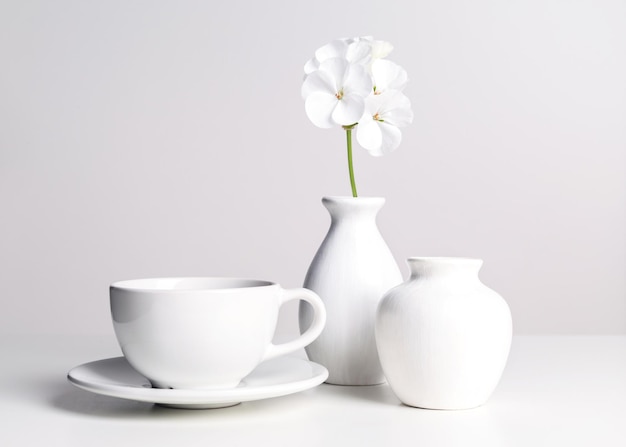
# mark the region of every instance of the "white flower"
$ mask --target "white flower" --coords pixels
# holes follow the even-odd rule
[[[373,78],[375,94],[379,94],[387,90],[402,90],[406,85],[408,78],[406,71],[398,65],[386,59],[377,59],[372,63],[371,70]]]
[[[302,88],[302,95],[305,100],[305,109],[308,117],[317,127],[328,128],[338,125],[353,127],[357,123],[357,142],[375,156],[383,155],[397,148],[401,141],[401,132],[399,128],[409,124],[413,118],[410,102],[401,91],[407,83],[407,73],[403,68],[385,58],[394,48],[389,42],[375,40],[371,37],[359,37],[348,39],[339,39],[319,48],[305,66],[305,78]]]
[[[373,88],[371,77],[364,67],[358,64],[351,63],[345,59],[334,57],[326,59],[319,64],[319,68],[308,75],[302,86],[302,95],[305,100],[305,108],[307,116],[317,126],[323,128],[329,128],[337,125],[348,126],[356,123],[363,114],[365,109],[365,97],[371,93]]]
[[[381,156],[394,150],[399,146],[402,136],[399,128],[411,123],[413,119],[410,101],[401,91],[407,83],[407,73],[402,67],[384,58],[394,49],[390,43],[383,41],[376,41],[371,37],[355,37],[357,38],[335,40],[317,50],[314,57],[304,65],[305,76],[301,91],[307,115],[314,125],[323,128],[330,128],[340,124],[346,130],[350,181],[353,197],[357,197],[352,158],[352,131],[356,127],[357,142],[374,156]]]
[[[399,128],[410,124],[413,119],[410,101],[403,93],[397,90],[387,90],[379,94],[372,94],[365,99],[365,112],[357,127],[357,140],[361,146],[370,152],[374,156],[382,156],[392,151],[398,147],[401,141],[401,132]]]

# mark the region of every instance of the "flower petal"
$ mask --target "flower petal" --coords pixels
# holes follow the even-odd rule
[[[349,44],[346,50],[345,57],[349,62],[365,66],[369,65],[371,58],[371,44],[369,41],[361,39],[355,39],[355,41]]]
[[[376,121],[371,118],[371,116],[359,122],[356,135],[358,143],[364,148],[374,155],[383,155],[379,153],[379,149],[382,145],[382,133]]]
[[[331,76],[335,83],[335,88],[334,93],[338,93],[338,92],[343,86],[344,79],[346,76],[346,72],[350,64],[345,59],[339,58],[330,58],[320,63],[319,70],[325,72],[330,76]]]
[[[384,114],[384,121],[389,124],[398,127],[404,127],[412,123],[414,116],[413,112],[410,108],[397,108],[390,111]]]
[[[373,86],[371,77],[362,65],[350,64],[347,69],[342,85],[345,94],[356,94],[364,98],[369,95],[372,91]]]
[[[391,43],[384,41],[373,41],[371,44],[372,54],[372,58],[374,60],[383,58],[390,54],[394,47]]]
[[[411,123],[413,119],[413,114],[410,101],[402,92],[394,90],[389,90],[377,96],[379,96],[382,100],[378,112],[383,120],[387,123],[397,127],[404,127]]]
[[[342,99],[337,101],[337,104],[332,114],[332,119],[334,122],[343,126],[351,125],[357,122],[364,112],[364,99],[362,96],[355,94],[346,94]]]
[[[381,131],[383,141],[381,146],[379,150],[381,154],[376,154],[372,152],[370,153],[375,156],[380,155],[384,155],[389,153],[396,149],[400,144],[402,139],[402,135],[400,129],[386,122],[379,122],[378,125]]]
[[[385,102],[387,98],[385,94],[376,94],[372,93],[365,98],[365,109],[370,118],[376,114],[380,114]]]
[[[401,139],[401,131],[396,127],[387,123],[374,120],[367,120],[363,123],[360,123],[357,129],[357,140],[361,146],[365,148],[373,156],[382,156],[393,151],[400,145]]]
[[[322,92],[313,92],[305,99],[305,110],[308,117],[317,127],[324,128],[330,128],[336,125],[336,124],[331,117],[339,101],[337,99],[334,95]]]
[[[319,61],[315,58],[313,58],[306,62],[306,63],[304,67],[304,71],[307,75],[311,73],[319,68]]]
[[[406,71],[400,66],[388,60],[378,59],[373,62],[371,69],[377,93],[391,89],[400,90],[404,88],[407,82],[408,78]]]
[[[301,90],[302,97],[305,99],[311,94],[315,92],[321,92],[333,95],[335,95],[338,88],[335,80],[329,73],[322,70],[317,70],[308,75],[304,81]]]
[[[346,53],[348,45],[346,41],[341,39],[337,39],[317,49],[315,53],[315,57],[319,63],[321,63],[328,59],[333,58],[345,58]]]

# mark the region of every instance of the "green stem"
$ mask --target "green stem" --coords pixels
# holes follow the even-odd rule
[[[350,126],[343,126],[346,131],[347,143],[348,161],[350,180],[352,192],[353,197],[357,197],[357,191],[355,182],[353,165],[352,152],[352,139],[351,132],[354,125]]]

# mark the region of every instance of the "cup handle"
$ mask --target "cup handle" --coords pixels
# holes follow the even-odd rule
[[[295,351],[308,345],[314,341],[321,333],[326,323],[326,312],[324,304],[317,294],[308,289],[302,288],[284,289],[280,301],[280,306],[289,301],[296,300],[302,300],[307,302],[313,307],[314,315],[311,325],[306,331],[297,338],[291,341],[277,345],[272,343],[268,347],[262,361],[270,359]]]

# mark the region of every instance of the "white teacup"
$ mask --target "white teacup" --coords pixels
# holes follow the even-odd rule
[[[159,278],[119,281],[110,286],[110,301],[114,330],[124,355],[133,368],[149,379],[154,386],[160,388],[193,389],[233,388],[261,362],[302,348],[316,339],[324,327],[326,316],[324,305],[315,293],[306,289],[284,289],[275,283],[257,280],[228,278]],[[280,306],[290,300],[304,300],[312,305],[315,316],[309,329],[293,341],[276,345],[271,342],[275,331]]]

